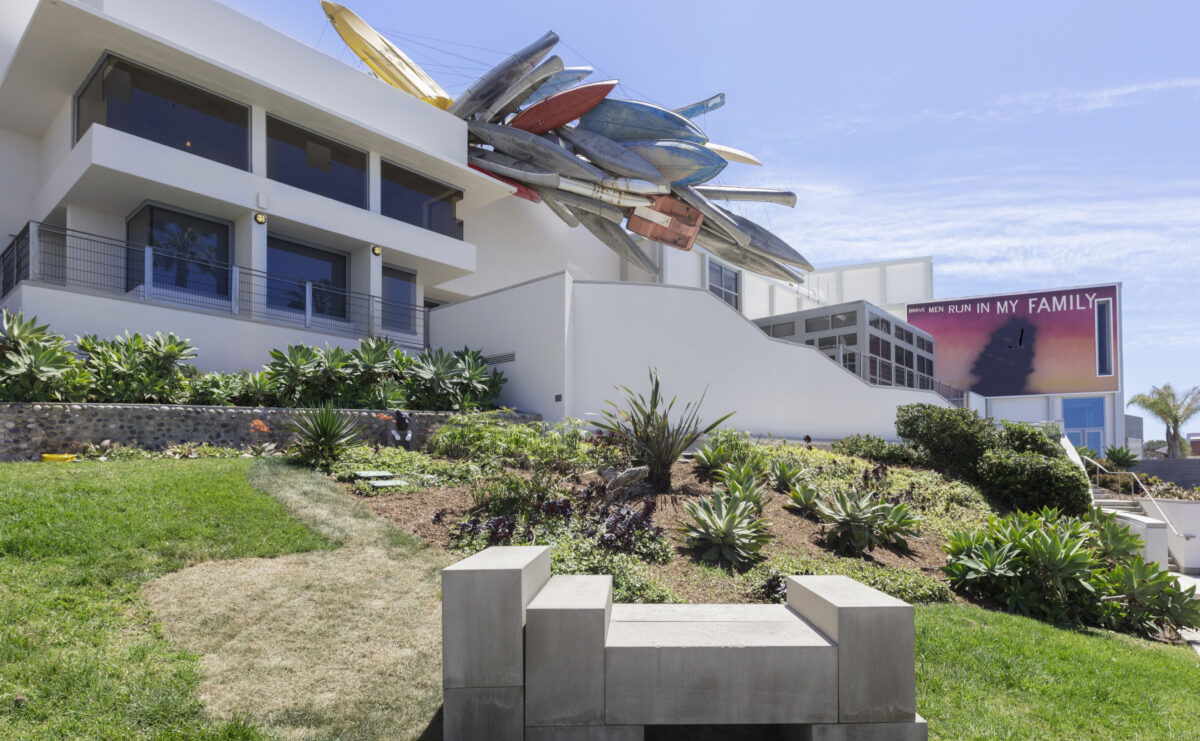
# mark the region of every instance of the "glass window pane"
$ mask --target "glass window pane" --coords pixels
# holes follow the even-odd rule
[[[1103,438],[1103,430],[1090,430],[1086,432],[1087,446],[1093,450],[1098,451],[1104,451]]]
[[[127,223],[127,238],[130,243],[150,246],[153,251],[153,288],[181,291],[209,296],[228,297],[230,289],[229,248],[229,225],[151,205],[144,208]],[[126,273],[127,291],[140,286],[144,276],[144,255],[140,249],[126,250],[127,260]]]
[[[1077,447],[1082,446],[1082,433],[1077,430],[1071,430],[1066,433],[1066,435],[1071,444]]]
[[[367,206],[367,154],[273,117],[267,117],[267,150],[268,178],[362,208]]]
[[[1104,427],[1104,402],[1102,397],[1063,398],[1063,410],[1064,426],[1071,429],[1090,428],[1088,427],[1100,428]]]
[[[390,330],[411,333],[415,332],[417,315],[416,298],[416,276],[412,273],[392,268],[384,267],[382,273],[382,295],[383,299],[382,316],[383,326]]]
[[[840,336],[839,339],[840,343],[848,348],[857,348],[857,335],[854,333],[848,333]]]
[[[1113,371],[1111,301],[1098,301],[1096,305],[1096,336],[1097,358],[1097,374],[1102,376],[1112,375]]]
[[[346,317],[346,256],[298,244],[274,237],[268,237],[268,272],[272,274],[268,282],[267,306],[305,311],[306,282],[311,282],[313,286],[313,313],[342,318]]]
[[[841,328],[853,326],[857,323],[857,311],[851,311],[834,314],[832,317],[832,328]]]
[[[823,337],[818,339],[818,348],[823,349],[836,347],[837,342],[835,337]]]
[[[417,174],[385,160],[381,164],[381,213],[386,216],[448,236],[458,239],[463,239],[463,224],[455,216],[455,206],[464,197],[461,191]]]
[[[92,124],[99,124],[244,170],[249,169],[249,108],[202,89],[120,59],[109,57],[99,67],[77,98],[76,115],[76,135],[81,138]]]
[[[830,316],[820,316],[806,319],[805,322],[805,331],[810,333],[812,332],[823,331],[830,328]]]
[[[795,322],[784,322],[773,326],[772,336],[778,338],[795,336]]]

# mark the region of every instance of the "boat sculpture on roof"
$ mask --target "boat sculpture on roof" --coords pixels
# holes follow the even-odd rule
[[[552,30],[493,67],[454,101],[406,55],[352,12],[327,0],[321,0],[330,21],[351,49],[385,82],[467,121],[469,166],[516,188],[515,195],[546,206],[571,228],[581,225],[621,257],[654,276],[660,270],[645,249],[656,244],[688,251],[695,244],[724,261],[778,280],[799,284],[814,267],[785,241],[753,221],[712,202],[749,201],[795,206],[797,196],[788,190],[708,184],[733,162],[760,166],[758,158],[737,148],[712,143],[694,119],[720,109],[726,101],[724,93],[672,110],[648,102],[608,98],[618,80],[582,83],[593,71],[591,67],[565,67],[559,56],[547,56],[559,40]]]

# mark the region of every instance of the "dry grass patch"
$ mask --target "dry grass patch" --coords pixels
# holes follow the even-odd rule
[[[428,732],[440,737],[440,728],[430,728],[441,702],[439,571],[454,559],[438,549],[429,548],[378,517],[328,479],[271,461],[251,468],[251,483],[276,497],[291,513],[319,532],[343,544],[338,550],[265,559],[245,559],[201,564],[150,582],[144,588],[145,599],[159,616],[167,639],[200,655],[204,677],[199,693],[210,713],[219,718],[245,716],[261,722],[287,738],[417,738]]]

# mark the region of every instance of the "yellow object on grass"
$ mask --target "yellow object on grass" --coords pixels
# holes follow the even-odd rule
[[[385,82],[443,110],[449,108],[453,100],[428,74],[411,60],[407,55],[348,8],[328,0],[321,0],[321,4],[329,20],[350,49]]]
[[[41,458],[43,462],[71,462],[76,460],[76,456],[72,454],[42,454]]]

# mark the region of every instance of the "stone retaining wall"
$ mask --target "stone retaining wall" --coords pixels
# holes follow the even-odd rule
[[[85,444],[106,441],[160,450],[177,443],[208,443],[220,446],[237,447],[270,442],[285,446],[291,439],[291,417],[297,410],[285,408],[122,404],[17,403],[0,403],[0,461],[29,460],[38,459],[42,453],[75,452]],[[363,428],[362,438],[367,442],[382,445],[397,445],[391,431],[397,430],[404,446],[414,450],[423,447],[432,433],[452,415],[444,412],[356,410],[342,410],[356,418]],[[503,416],[514,422],[539,421],[540,415],[513,413]],[[258,419],[267,426],[269,432],[255,431],[250,425]]]

